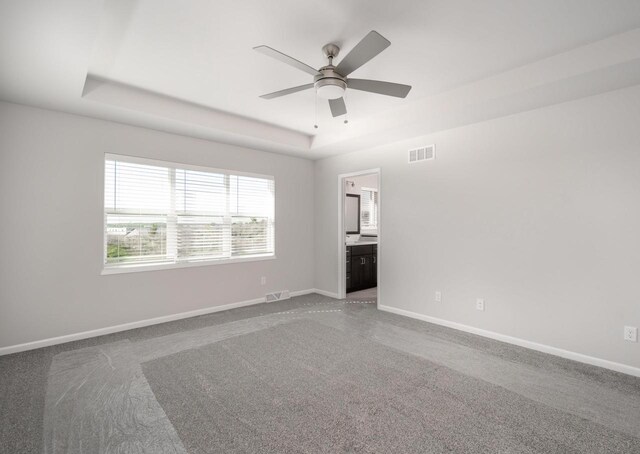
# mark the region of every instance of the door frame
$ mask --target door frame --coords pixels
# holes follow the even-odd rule
[[[338,290],[337,294],[339,299],[346,299],[346,269],[345,265],[346,255],[346,236],[344,222],[344,215],[345,205],[344,201],[346,194],[345,180],[350,177],[354,177],[375,174],[378,176],[378,209],[377,218],[378,232],[377,265],[380,263],[381,220],[381,191],[382,187],[381,168],[373,168],[359,171],[340,174],[338,176],[338,233],[337,237],[338,253]],[[377,289],[377,303],[380,304],[380,273],[378,268],[377,278],[378,282]]]

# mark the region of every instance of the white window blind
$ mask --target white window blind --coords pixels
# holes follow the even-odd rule
[[[361,229],[366,230],[377,230],[378,208],[378,192],[376,189],[362,188],[361,191]]]
[[[104,263],[107,268],[128,267],[145,264],[168,264],[270,256],[274,255],[274,220],[275,186],[273,177],[248,175],[223,170],[195,167],[114,155],[105,155],[105,246]]]

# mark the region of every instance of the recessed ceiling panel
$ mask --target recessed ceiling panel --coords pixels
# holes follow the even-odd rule
[[[265,44],[316,68],[327,64],[321,50],[323,44],[336,43],[342,48],[335,64],[372,29],[391,41],[391,46],[364,66],[353,73],[353,77],[396,82],[412,85],[413,89],[406,100],[349,90],[346,97],[349,114],[360,119],[451,88],[638,26],[640,15],[640,3],[635,0],[598,1],[576,0],[542,0],[445,1],[327,0],[322,2],[238,0],[174,2],[143,0],[132,2],[106,0],[100,33],[89,66],[90,74],[309,134],[331,132],[344,126],[341,118],[332,118],[327,101],[318,100],[317,108],[313,89],[271,100],[260,99],[259,95],[312,82],[312,76],[253,51],[254,46]],[[316,115],[322,128],[315,131]]]

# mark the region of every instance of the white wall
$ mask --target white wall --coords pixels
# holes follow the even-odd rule
[[[382,208],[379,280],[382,304],[634,366],[640,368],[640,344],[622,341],[622,325],[640,326],[640,127],[640,86],[380,147],[314,162],[75,116],[0,102],[0,208],[3,214],[0,241],[0,347],[165,315],[256,298],[276,289],[302,290],[314,287],[331,292],[337,292],[337,174],[381,167]],[[104,152],[127,153],[145,157],[276,175],[277,260],[115,275],[101,276],[103,156]],[[429,143],[437,144],[437,160],[408,166],[406,150]],[[474,311],[475,297],[486,298],[486,312]],[[433,303],[434,291],[443,291],[443,303]],[[267,276],[267,286],[258,283],[261,275]]]
[[[443,132],[395,144],[316,161],[315,172],[316,197],[315,287],[332,293],[338,290],[337,260],[337,174],[381,167],[381,243],[379,249],[379,281],[380,303],[386,305],[640,368],[640,344],[623,341],[623,325],[640,326],[640,109],[640,87],[635,87]],[[437,160],[407,165],[407,149],[433,143],[437,145]],[[475,298],[485,297],[486,312],[475,311]],[[433,303],[435,290],[443,291],[443,303]]]
[[[2,215],[2,234],[0,238],[0,347],[7,346],[166,315],[258,298],[271,291],[286,289],[293,291],[313,288],[313,199],[313,161],[230,146],[93,119],[0,102],[0,208]],[[185,163],[274,175],[276,180],[276,260],[102,276],[103,226],[103,180],[104,152],[125,154]],[[260,285],[260,276],[267,276],[267,286]]]

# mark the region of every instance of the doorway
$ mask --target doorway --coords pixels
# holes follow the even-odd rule
[[[338,266],[338,292],[339,298],[360,302],[379,303],[380,228],[380,198],[381,194],[380,169],[369,169],[355,172],[339,175],[338,234],[339,261]]]

